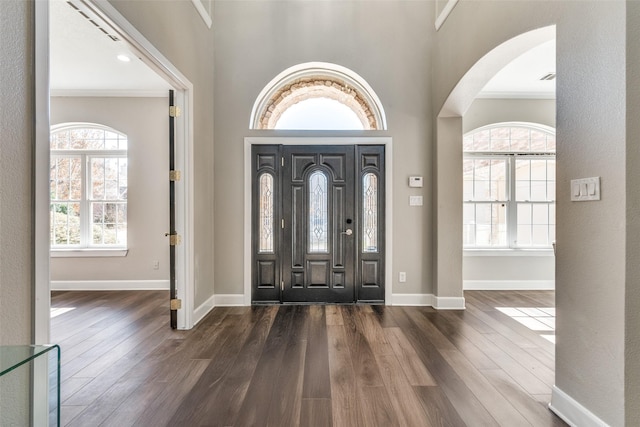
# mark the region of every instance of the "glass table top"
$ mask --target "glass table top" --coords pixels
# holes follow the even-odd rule
[[[10,345],[6,346],[0,346],[0,377],[8,373],[22,365],[54,349],[60,350],[57,345]]]

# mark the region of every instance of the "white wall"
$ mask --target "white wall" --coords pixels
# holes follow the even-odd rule
[[[576,410],[584,415],[584,408],[608,425],[624,426],[625,402],[632,402],[638,395],[625,395],[625,293],[626,289],[625,270],[630,261],[625,250],[627,216],[625,208],[627,188],[640,186],[636,176],[625,176],[627,142],[625,114],[627,60],[625,54],[627,24],[624,1],[538,2],[477,2],[459,2],[436,37],[434,63],[434,110],[438,112],[455,86],[478,60],[502,43],[527,31],[553,24],[557,24],[557,159],[558,163],[556,289],[557,316],[556,385],[552,402],[556,408]],[[576,203],[569,200],[570,179],[600,175],[602,179],[602,200],[598,202]],[[634,311],[638,310],[637,299],[632,305]]]
[[[168,286],[169,274],[169,252],[168,239],[163,235],[169,229],[168,156],[168,98],[126,98],[56,97],[51,99],[51,125],[72,122],[98,123],[114,128],[128,136],[128,253],[126,257],[78,258],[51,258],[51,281],[73,282],[78,281],[136,281],[143,280],[156,281],[163,286]],[[153,261],[159,261],[159,270],[153,269]]]
[[[388,131],[367,134],[393,137],[393,190],[394,194],[393,221],[394,238],[392,250],[393,262],[393,293],[432,293],[433,232],[431,226],[432,189],[429,182],[432,172],[433,129],[430,118],[431,35],[434,9],[432,2],[217,1],[214,6],[215,54],[215,165],[216,293],[239,294],[243,293],[243,216],[238,214],[246,208],[243,204],[243,139],[247,136],[271,135],[273,131],[249,131],[249,120],[253,104],[263,87],[282,71],[296,64],[314,61],[334,63],[349,68],[364,78],[378,95],[387,115]],[[409,175],[424,175],[427,183],[423,189],[408,189]],[[423,195],[426,202],[423,207],[408,207],[409,195]],[[407,283],[397,283],[398,271],[407,271]]]
[[[551,251],[544,255],[539,254],[528,256],[522,254],[493,256],[465,251],[463,259],[463,271],[462,275],[465,289],[488,289],[495,288],[505,289],[542,288],[547,289],[552,288],[555,280],[555,260]],[[555,128],[556,111],[555,99],[489,99],[477,98],[463,116],[463,133],[469,132],[486,125],[502,122],[525,122],[541,124]]]

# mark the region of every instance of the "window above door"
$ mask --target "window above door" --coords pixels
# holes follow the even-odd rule
[[[250,129],[329,130],[386,130],[386,120],[383,107],[374,91],[363,78],[353,71],[335,64],[313,62],[294,66],[284,71],[274,78],[260,93],[254,105],[250,125]]]

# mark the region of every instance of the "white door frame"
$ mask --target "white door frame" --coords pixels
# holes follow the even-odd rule
[[[140,58],[175,89],[175,100],[182,110],[182,115],[176,119],[176,130],[175,149],[176,168],[182,172],[182,179],[176,183],[176,228],[183,237],[183,244],[176,246],[176,277],[178,298],[182,300],[182,307],[178,312],[178,329],[189,329],[193,327],[193,312],[195,288],[194,281],[194,238],[193,117],[193,85],[176,67],[106,0],[72,0],[73,4],[84,12],[101,21],[129,45]],[[36,271],[35,300],[36,342],[43,343],[49,342],[50,285],[49,280],[49,224],[48,220],[49,202],[48,182],[49,156],[49,48],[48,7],[38,6],[41,2],[36,2],[36,22],[48,22],[41,27],[36,26],[36,139],[36,168],[35,173],[36,185],[36,242],[35,257]]]
[[[244,287],[243,304],[247,306],[251,305],[252,285],[252,197],[252,177],[251,154],[253,145],[355,145],[364,144],[385,146],[385,278],[385,305],[392,305],[392,275],[393,219],[392,215],[393,199],[392,160],[393,150],[391,137],[319,137],[245,137],[244,142],[244,270]]]

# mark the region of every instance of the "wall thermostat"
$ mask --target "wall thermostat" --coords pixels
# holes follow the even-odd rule
[[[409,179],[409,187],[423,187],[423,177],[421,176],[410,176]]]

